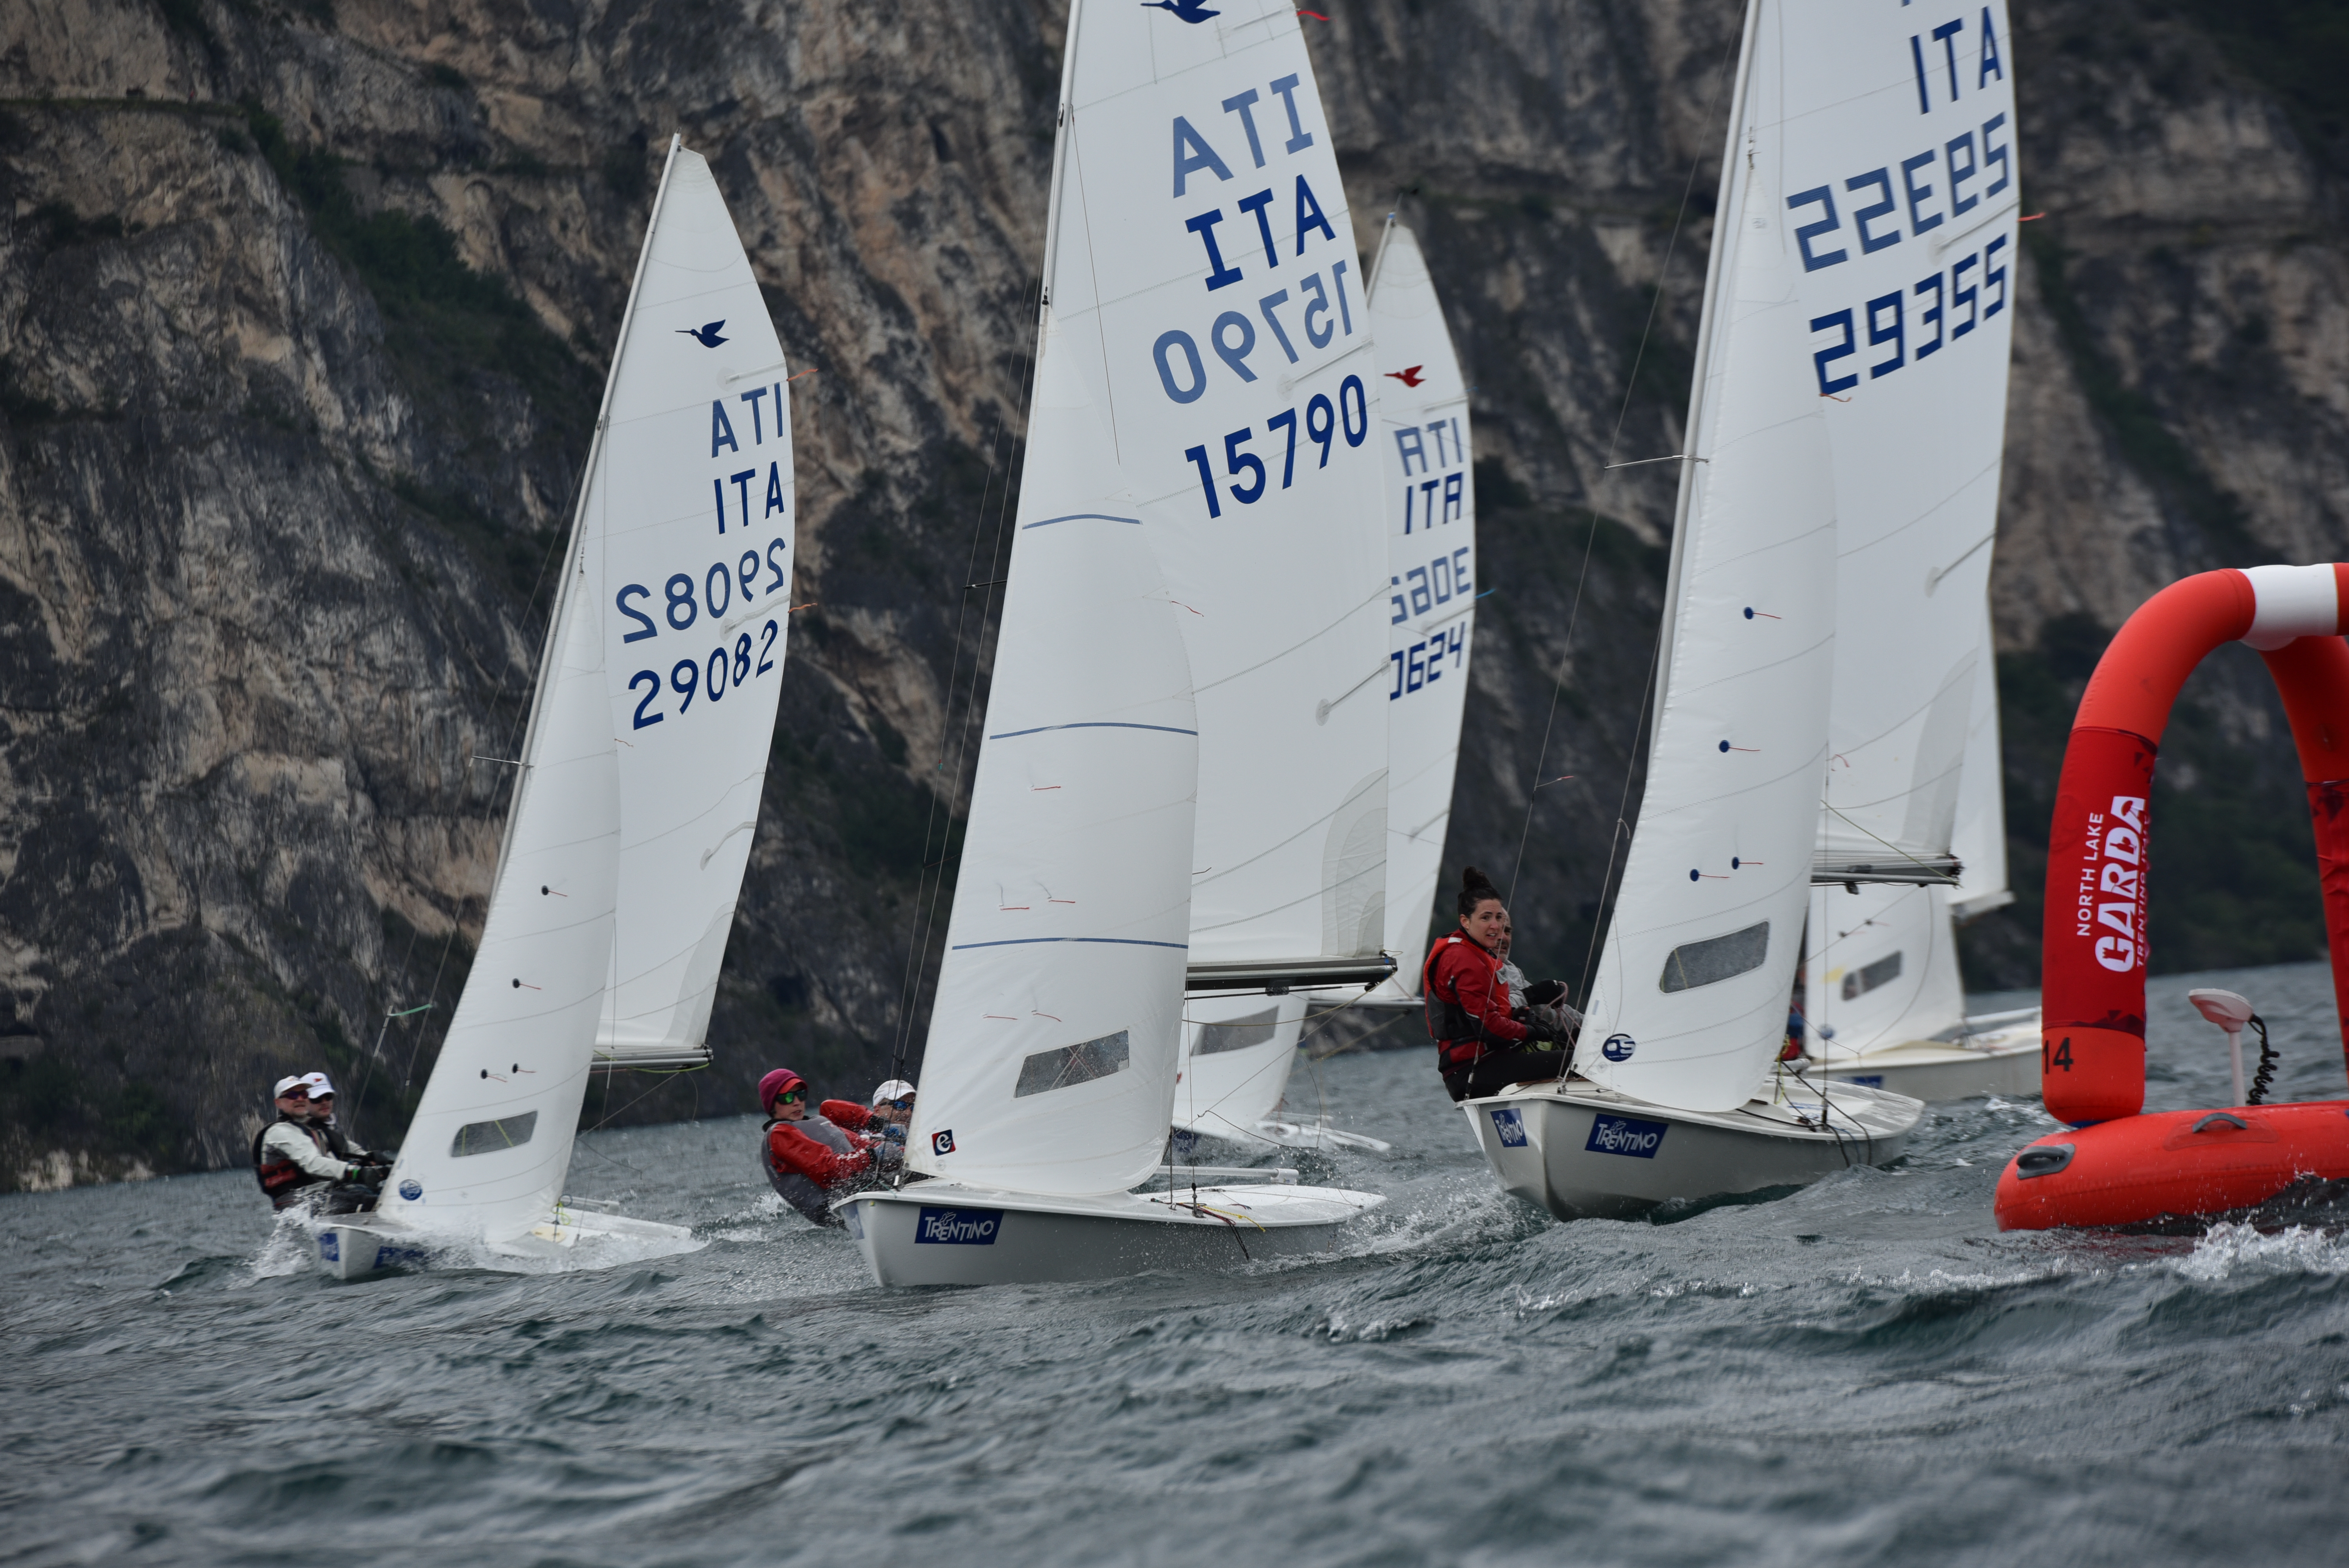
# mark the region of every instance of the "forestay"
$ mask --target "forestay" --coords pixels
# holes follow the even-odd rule
[[[1369,307],[1381,378],[1381,459],[1386,472],[1390,659],[1386,947],[1398,957],[1398,972],[1377,993],[1382,999],[1405,1000],[1418,995],[1448,825],[1466,693],[1474,621],[1475,514],[1468,397],[1433,284],[1413,231],[1390,218],[1373,271]]]
[[[1659,710],[1643,801],[1583,1033],[1577,1068],[1600,1083],[1656,1104],[1691,1110],[1727,1110],[1758,1088],[1778,1042],[1801,941],[1823,767],[1835,632],[1835,511],[1822,403],[1813,384],[1795,243],[1780,190],[1783,69],[1776,31],[1750,14],[1720,193],[1674,546]]]
[[[999,639],[964,847],[926,1054],[908,1162],[917,1171],[1036,1194],[1119,1192],[1142,1180],[1162,1157],[1173,1099],[1188,926],[1197,734],[1177,606],[1154,562],[1148,521],[1120,482],[1108,431],[1071,360],[1082,353],[1047,312],[1040,341],[1038,382]]]
[[[1971,721],[1990,655],[1982,626],[2003,449],[2018,185],[2006,7],[1949,0],[1891,7],[1877,0],[1814,0],[1802,5],[1762,4],[1757,17],[1785,68],[1785,125],[1770,172],[1784,191],[1809,330],[1808,369],[1826,410],[1835,461],[1838,548],[1837,634],[1827,779],[1816,853],[1821,881],[1947,877]]]
[[[588,502],[607,552],[606,657],[613,735],[617,738],[622,830],[612,993],[597,1054],[616,1065],[686,1065],[707,1059],[704,1036],[755,828],[782,676],[792,574],[793,478],[787,371],[776,335],[721,194],[699,154],[675,150],[636,288],[642,340],[614,383],[600,469]]]
[[[1191,957],[1196,962],[1271,962],[1380,953],[1385,937],[1387,566],[1379,520],[1378,380],[1350,214],[1295,9],[1279,0],[1230,0],[1218,10],[1079,0],[1071,18],[1047,270],[1049,302],[1150,536],[1180,613],[1195,687],[1200,735]]]

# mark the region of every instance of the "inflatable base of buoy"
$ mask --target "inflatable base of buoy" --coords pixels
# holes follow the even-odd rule
[[[2136,1115],[2049,1135],[2021,1150],[2001,1175],[1994,1210],[2001,1230],[2123,1226],[2257,1208],[2301,1183],[2349,1181],[2349,1099]]]

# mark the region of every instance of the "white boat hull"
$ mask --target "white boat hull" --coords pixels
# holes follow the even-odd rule
[[[1118,1278],[1154,1270],[1193,1271],[1335,1250],[1345,1225],[1383,1203],[1380,1195],[1342,1190],[1274,1184],[1227,1185],[1091,1197],[1056,1198],[926,1181],[898,1190],[855,1193],[833,1205],[881,1285],[980,1285]]]
[[[494,1243],[436,1235],[373,1213],[322,1218],[313,1226],[319,1266],[332,1277],[349,1281],[396,1268],[430,1267],[459,1258],[471,1264],[492,1257],[521,1261],[556,1261],[577,1255],[584,1243],[590,1259],[596,1245],[603,1243],[673,1243],[677,1251],[694,1246],[688,1229],[605,1212],[574,1207],[568,1201],[557,1213],[520,1236]]]
[[[1561,1219],[1632,1217],[1665,1202],[1798,1186],[1854,1165],[1884,1163],[1900,1157],[1924,1107],[1910,1098],[1856,1086],[1833,1086],[1823,1126],[1816,1088],[1788,1080],[1784,1097],[1757,1099],[1727,1113],[1693,1113],[1654,1107],[1575,1078],[1565,1082],[1516,1087],[1498,1095],[1463,1102],[1473,1130],[1501,1187]]]
[[[1831,1081],[1882,1089],[1928,1102],[1953,1100],[1991,1094],[2018,1098],[2036,1097],[2042,1091],[2040,1011],[2032,1008],[2023,1017],[2001,1014],[1994,1027],[1973,1029],[1978,1020],[1969,1020],[1969,1031],[1955,1039],[1920,1040],[1877,1047],[1856,1054],[1840,1053],[1829,1043],[1825,1062],[1807,1063],[1806,1077],[1823,1072]]]

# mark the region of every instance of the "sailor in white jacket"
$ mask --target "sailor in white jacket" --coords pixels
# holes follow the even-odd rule
[[[331,1152],[323,1130],[310,1122],[307,1086],[300,1076],[281,1078],[274,1088],[278,1119],[266,1125],[254,1140],[253,1154],[256,1175],[262,1189],[276,1210],[306,1203],[340,1183],[380,1181],[387,1167],[339,1159]]]

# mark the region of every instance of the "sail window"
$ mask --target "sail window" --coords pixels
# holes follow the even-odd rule
[[[1064,1047],[1031,1055],[1023,1059],[1015,1089],[1015,1098],[1025,1097],[1100,1078],[1126,1069],[1130,1065],[1129,1032],[1122,1029],[1114,1034]]]
[[[1670,994],[1711,985],[1758,969],[1767,957],[1770,925],[1765,920],[1743,930],[1722,936],[1676,946],[1666,959],[1660,980],[1660,990]]]
[[[531,1141],[539,1112],[533,1110],[513,1117],[461,1126],[453,1139],[450,1150],[451,1157],[467,1157],[520,1146]]]
[[[1203,1025],[1193,1052],[1195,1057],[1243,1049],[1269,1043],[1277,1033],[1278,1012],[1276,1008],[1227,1022]]]
[[[1897,952],[1855,971],[1847,972],[1843,978],[1841,993],[1843,1001],[1851,1001],[1899,977],[1902,971],[1902,954]]]

